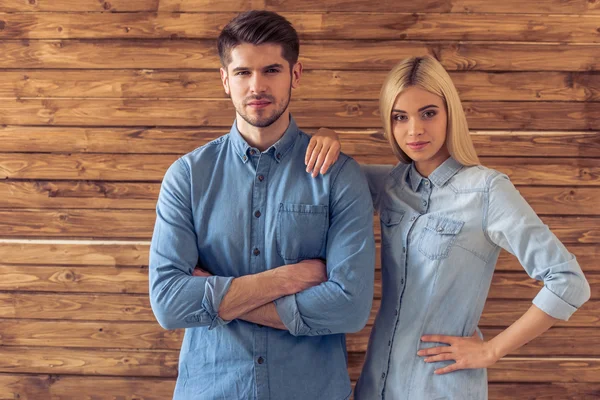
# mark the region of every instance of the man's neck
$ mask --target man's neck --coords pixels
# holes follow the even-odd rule
[[[276,121],[268,127],[260,128],[251,125],[238,115],[236,119],[236,125],[239,132],[244,139],[251,147],[255,147],[261,152],[267,149],[280,139],[288,128],[290,121],[290,117],[288,112],[286,112]]]

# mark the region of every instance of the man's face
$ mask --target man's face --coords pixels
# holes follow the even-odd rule
[[[226,69],[221,68],[221,77],[225,91],[231,99],[238,115],[242,117],[247,123],[255,127],[263,128],[269,126],[279,119],[282,115],[287,114],[291,95],[291,89],[298,86],[302,68],[301,63],[296,63],[291,70],[288,62],[282,57],[282,47],[277,44],[265,44],[257,46],[244,42],[233,49],[230,56],[231,61]]]

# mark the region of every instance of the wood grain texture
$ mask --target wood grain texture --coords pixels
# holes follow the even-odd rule
[[[0,74],[0,97],[14,98],[33,97],[74,98],[216,98],[221,99],[225,97],[218,71],[119,70],[54,70],[32,69],[34,70],[7,71]],[[504,72],[454,71],[450,75],[463,101],[577,101],[596,102],[600,100],[600,75],[592,72]],[[294,99],[360,99],[379,100],[379,91],[388,71],[338,71],[308,70],[302,74],[300,86],[292,92]]]
[[[0,137],[3,152],[37,152],[135,154],[184,154],[227,133],[229,128],[149,128],[137,127],[133,128],[65,127],[33,126],[0,126]],[[569,131],[474,131],[470,134],[479,156],[562,157],[574,157],[585,158],[600,157],[600,134],[596,131],[587,132]],[[338,130],[344,153],[358,157],[377,157],[380,163],[388,162],[393,164],[397,162],[380,130],[370,129],[346,130],[333,127]],[[313,134],[317,129],[300,127],[307,133]]]
[[[328,41],[305,40],[301,42],[302,53],[300,59],[308,70],[389,70],[402,58],[428,54],[436,57],[449,71],[599,71],[600,65],[597,56],[598,46],[594,44],[584,44],[468,42],[383,41],[377,40],[349,41],[334,40]],[[24,40],[5,40],[0,42],[0,68],[124,69],[216,69],[220,67],[214,41],[205,39],[173,41],[164,39],[134,40]]]
[[[5,263],[13,265],[56,265],[95,266],[123,266],[140,267],[148,265],[149,241],[135,242],[126,242],[119,244],[111,244],[100,241],[94,241],[87,243],[79,243],[74,241],[43,243],[24,241],[20,243],[0,243],[0,258]],[[576,257],[584,272],[588,273],[600,273],[600,246],[593,244],[569,244],[568,248]],[[516,257],[503,250],[500,254],[496,270],[502,272],[524,272]],[[380,270],[380,244],[376,244],[377,255],[376,260],[376,267]]]
[[[439,40],[442,30],[445,40],[466,41],[515,41],[595,43],[599,41],[597,30],[600,25],[600,17],[592,15],[512,15],[509,19],[490,14],[457,14],[449,18],[447,14],[427,12],[428,13],[345,13],[341,12],[331,13],[282,13],[296,28],[301,39],[344,40],[368,39],[387,40]],[[0,14],[4,27],[0,32],[0,38],[13,39],[157,39],[163,38],[216,39],[220,31],[238,13],[153,13],[78,13],[22,13]]]
[[[116,398],[130,400],[160,400],[171,397],[175,386],[175,378],[121,377],[50,375],[29,375],[0,373],[0,400],[13,400],[17,398],[24,400],[37,400],[43,398],[51,398],[55,400],[72,400],[72,393],[77,392],[84,398],[92,398],[96,400],[112,400]],[[600,396],[600,384],[588,383],[548,383],[544,384],[526,383],[503,383],[499,382],[489,384],[489,400],[513,400],[518,393],[519,399],[532,400],[594,399]],[[99,387],[103,388],[100,393]]]
[[[79,208],[88,209],[155,209],[160,187],[160,183],[141,183],[90,181],[8,181],[0,181],[0,208],[58,208],[75,209]],[[541,187],[519,186],[519,190],[523,196],[538,214],[554,214],[559,210],[562,215],[600,215],[600,188],[590,187]]]
[[[65,12],[80,11],[91,12],[106,11],[115,12],[152,11],[187,12],[214,12],[233,11],[238,12],[249,9],[267,9],[278,12],[297,11],[321,12],[325,11],[376,12],[388,12],[397,2],[382,1],[375,3],[365,0],[329,0],[325,2],[314,0],[299,2],[288,0],[236,0],[224,2],[209,0],[116,0],[109,1],[80,0],[0,0],[0,9],[12,12],[22,11]],[[534,3],[523,3],[516,0],[510,0],[499,3],[476,0],[427,0],[419,2],[402,2],[402,11],[407,12],[468,13],[509,13],[513,14],[526,13],[600,14],[600,7],[594,2],[584,2],[577,0],[541,0]]]
[[[164,350],[144,351],[140,350],[127,352],[120,350],[87,349],[28,347],[14,347],[0,346],[0,372],[21,373],[40,373],[92,375],[127,376],[175,377],[177,373],[178,352]]]
[[[160,182],[168,168],[179,156],[175,155],[95,154],[43,154],[17,153],[0,153],[0,179],[39,180],[100,180],[107,181]],[[508,175],[514,185],[544,186],[551,185],[573,187],[573,185],[582,186],[600,186],[600,159],[578,158],[529,158],[481,157],[482,164]],[[354,154],[356,160],[361,163],[380,163],[384,161],[380,156]],[[47,187],[40,190],[52,193],[53,187]],[[84,186],[86,191],[103,190]]]
[[[54,241],[47,243],[21,241],[15,243],[7,242],[0,243],[0,259],[5,263],[17,265],[23,264],[32,265],[79,265],[110,266],[130,266],[139,267],[148,265],[148,254],[150,245],[149,241],[140,243],[115,243],[109,244],[98,241],[83,243],[72,241],[61,243]]]
[[[98,210],[90,209],[32,210],[28,209],[18,210],[12,210],[0,209],[0,237],[9,238],[13,237],[46,238],[78,238],[82,239],[101,238],[113,240],[122,239],[150,239],[152,234],[156,216],[153,210]],[[564,244],[579,243],[591,244],[600,243],[600,226],[598,218],[585,216],[580,217],[566,216],[562,217],[550,216],[542,216],[542,220]],[[374,220],[375,234],[376,240],[380,241],[380,232],[378,220]]]
[[[130,400],[160,400],[172,397],[175,384],[175,378],[123,377],[110,377],[71,375],[54,375],[20,374],[0,373],[0,400],[12,400],[16,399],[25,400],[51,399],[56,400],[72,400],[75,392],[82,398],[98,400],[113,400],[117,399]]]
[[[0,320],[2,332],[1,342],[2,346],[46,347],[65,347],[65,343],[71,348],[121,349],[131,351],[136,349],[159,350],[176,350],[180,349],[184,333],[183,329],[168,331],[163,329],[155,322],[62,321],[56,320],[7,320]],[[600,357],[600,349],[596,346],[588,346],[600,340],[597,328],[553,328],[515,352],[511,352],[508,356],[580,357]],[[347,335],[347,348],[350,353],[366,351],[372,325],[368,325],[362,331]],[[502,332],[503,328],[482,328],[483,335],[488,340]]]
[[[27,98],[23,99],[5,99],[0,105],[0,124],[15,125],[37,125],[116,126],[168,126],[231,127],[235,113],[232,103],[227,99],[49,99]],[[466,101],[463,105],[470,129],[525,130],[554,130],[558,129],[589,130],[600,130],[600,103],[548,102],[498,102],[492,101],[470,102]],[[293,100],[290,105],[291,112],[300,127],[317,128],[324,126],[346,128],[368,128],[380,125],[378,103],[374,100]]]

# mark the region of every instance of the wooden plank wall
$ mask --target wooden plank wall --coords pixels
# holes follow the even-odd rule
[[[295,24],[302,38],[301,55],[306,71],[292,103],[293,114],[307,131],[323,126],[342,129],[344,150],[362,163],[395,161],[381,135],[377,107],[378,90],[385,74],[401,57],[432,54],[449,70],[461,94],[477,148],[484,164],[507,173],[528,201],[580,261],[592,286],[593,299],[571,318],[489,369],[491,399],[579,399],[600,397],[600,143],[600,2],[581,0],[425,0],[421,1],[319,0],[0,0],[0,277],[0,399],[166,399],[172,394],[182,331],[164,332],[153,319],[147,295],[147,257],[155,215],[154,207],[163,173],[177,157],[228,131],[234,113],[220,86],[215,41],[219,29],[239,11],[257,7],[281,12]],[[503,252],[480,326],[491,338],[526,310],[540,285],[528,278],[513,257]],[[359,375],[370,326],[348,338],[351,379]],[[378,281],[373,316],[381,292]]]

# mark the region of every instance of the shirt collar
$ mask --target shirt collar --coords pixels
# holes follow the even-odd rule
[[[451,157],[446,160],[431,173],[428,178],[436,187],[443,187],[463,166]],[[413,161],[409,171],[409,179],[412,190],[417,191],[422,181],[426,179],[418,172]]]
[[[290,114],[290,119],[289,126],[279,140],[264,152],[272,155],[278,163],[288,154],[300,132],[296,123],[292,116]],[[244,163],[249,162],[249,151],[251,148],[237,129],[236,121],[235,120],[230,131],[230,135],[233,147],[236,153]]]

